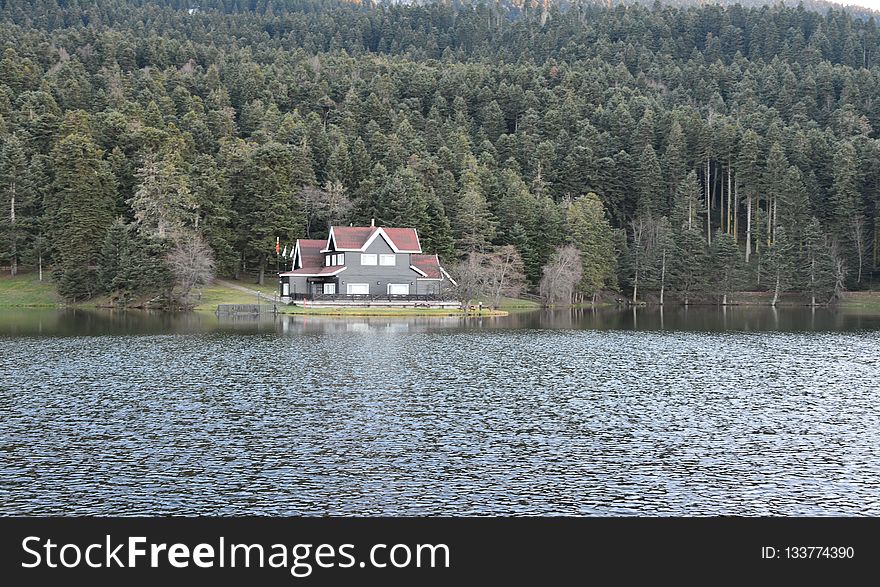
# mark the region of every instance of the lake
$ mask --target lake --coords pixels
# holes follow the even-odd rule
[[[0,310],[0,515],[100,514],[124,515],[880,515],[880,316],[823,310],[693,307],[664,309],[534,312],[490,319],[297,317],[221,319],[205,313],[174,316],[132,312]]]

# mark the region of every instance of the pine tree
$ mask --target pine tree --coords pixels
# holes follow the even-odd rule
[[[101,248],[97,266],[97,281],[101,291],[109,293],[124,305],[135,291],[140,281],[138,270],[134,263],[135,249],[129,226],[119,217],[109,228],[103,241]]]
[[[718,230],[710,248],[710,257],[713,274],[712,282],[715,293],[721,296],[721,305],[727,305],[729,295],[738,290],[743,282],[743,275],[741,263],[741,254],[732,236]]]
[[[4,257],[9,260],[11,276],[16,276],[25,231],[30,219],[21,213],[27,206],[30,194],[26,187],[27,160],[21,140],[13,134],[6,138],[0,151],[0,203],[5,214],[2,215],[3,221],[0,225],[0,240]]]
[[[861,283],[866,244],[864,219],[860,211],[859,176],[856,151],[851,142],[841,142],[834,156],[834,180],[832,193],[829,202],[832,234],[842,246],[848,265],[856,269],[851,275],[856,283]]]
[[[797,248],[784,227],[777,227],[773,242],[768,250],[766,264],[766,270],[768,274],[767,282],[774,294],[770,305],[776,307],[780,294],[790,289],[794,283],[795,273],[797,265]]]
[[[692,170],[679,184],[676,190],[673,202],[671,217],[672,226],[677,230],[685,228],[698,230],[699,225],[699,216],[701,212],[701,194],[699,182],[695,171]]]
[[[453,225],[458,244],[458,250],[466,252],[482,252],[488,249],[496,231],[496,223],[492,215],[485,197],[482,192],[476,173],[472,169],[462,173],[462,185],[459,195],[459,202],[454,219]]]
[[[823,233],[818,219],[814,217],[804,226],[804,252],[797,276],[801,288],[810,295],[811,305],[815,306],[818,300],[828,300],[835,293],[835,262],[830,251],[827,238]]]
[[[115,180],[100,152],[89,137],[75,134],[62,138],[52,153],[55,176],[52,193],[53,210],[48,211],[51,215],[51,230],[59,293],[67,299],[75,301],[90,298],[97,290],[95,267],[99,251],[108,227],[113,221],[115,197]]]
[[[397,170],[380,190],[378,196],[379,207],[376,218],[378,225],[385,226],[402,226],[416,228],[419,233],[430,232],[430,220],[427,210],[427,200],[425,189],[412,169],[408,166]]]
[[[566,232],[571,243],[581,252],[583,270],[579,290],[581,294],[591,296],[594,302],[599,292],[613,283],[615,275],[613,231],[606,217],[604,208],[598,196],[591,192],[571,202],[566,212]]]
[[[672,120],[663,157],[663,169],[667,187],[666,194],[666,202],[671,202],[682,180],[684,180],[687,173],[687,143],[681,125],[677,119]]]
[[[756,223],[757,199],[760,193],[761,173],[759,162],[759,138],[756,132],[750,129],[744,132],[740,147],[740,153],[736,164],[737,172],[737,178],[740,192],[745,199],[746,214],[745,223],[746,227],[745,262],[749,263],[755,243],[759,242],[755,234],[754,226],[764,226]]]
[[[648,143],[642,152],[639,162],[637,181],[638,197],[636,208],[636,215],[647,218],[664,213],[664,193],[662,175],[656,154],[652,146]]]
[[[705,239],[696,225],[689,227],[685,224],[674,231],[673,236],[675,246],[670,278],[670,288],[682,296],[684,305],[688,305],[693,296],[705,290],[708,285],[707,278],[708,256]]]
[[[138,229],[144,236],[153,236],[161,239],[170,236],[172,232],[179,230],[186,225],[192,225],[197,217],[196,202],[190,190],[188,178],[179,168],[179,158],[173,155],[160,159],[151,154],[146,157],[143,165],[137,173],[138,186],[133,196],[128,202],[133,210]]]

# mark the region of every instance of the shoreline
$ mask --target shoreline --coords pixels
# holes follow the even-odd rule
[[[146,307],[136,303],[125,306],[116,305],[106,297],[75,303],[67,303],[58,299],[52,280],[37,281],[32,274],[25,273],[14,278],[7,276],[0,277],[0,308],[137,310],[172,314],[192,312],[199,313],[216,313],[220,304],[245,304],[277,307],[276,314],[313,316],[410,316],[503,317],[515,313],[546,309],[540,304],[530,300],[509,298],[502,301],[499,308],[493,310],[485,306],[482,311],[473,310],[466,312],[450,309],[426,308],[360,307],[355,308],[337,307],[310,308],[277,304],[273,301],[274,287],[246,282],[219,279],[202,291],[193,307],[185,310],[170,310]],[[726,305],[707,296],[694,296],[687,305],[672,294],[661,306],[653,293],[634,303],[620,295],[606,296],[595,304],[587,303],[551,306],[551,310],[604,308],[636,308],[727,307],[772,307],[772,292],[754,291],[743,291],[731,294]],[[798,293],[788,292],[780,296],[775,308],[808,308],[813,307],[839,310],[880,311],[880,291],[844,292],[842,298],[813,306],[808,298]]]

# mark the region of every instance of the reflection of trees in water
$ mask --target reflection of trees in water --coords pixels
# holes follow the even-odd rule
[[[168,313],[137,310],[112,310],[0,309],[0,336],[78,336],[192,334],[229,331],[239,333],[295,335],[299,333],[328,334],[384,333],[389,334],[454,331],[530,329],[634,330],[643,331],[829,331],[880,330],[880,314],[827,308],[746,306],[692,306],[654,307],[605,307],[515,312],[506,317],[470,318],[434,316],[426,317],[359,317],[240,315],[220,317],[207,313]]]

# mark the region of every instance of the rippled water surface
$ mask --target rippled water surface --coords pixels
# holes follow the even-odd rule
[[[13,514],[662,515],[682,514],[880,515],[880,322],[877,318],[804,311],[724,311],[713,309],[669,312],[541,313],[493,320],[423,319],[301,319],[221,322],[212,316],[169,317],[51,312],[0,312],[0,514]]]

